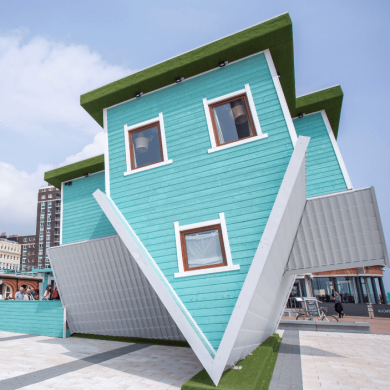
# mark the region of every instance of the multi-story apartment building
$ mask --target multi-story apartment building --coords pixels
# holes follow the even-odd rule
[[[36,235],[31,235],[23,236],[13,235],[8,237],[8,240],[16,242],[21,245],[21,249],[20,264],[23,268],[29,267],[33,268],[38,265],[38,248],[36,242]]]
[[[7,239],[5,235],[1,235],[0,238],[0,269],[14,269],[15,267],[19,267],[20,263],[21,255],[21,245],[14,241]]]
[[[40,187],[38,194],[37,215],[36,236],[37,248],[37,266],[46,266],[50,265],[46,250],[48,247],[60,245],[60,231],[61,209],[61,191],[53,186]]]

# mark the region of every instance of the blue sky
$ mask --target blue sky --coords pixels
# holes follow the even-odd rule
[[[288,11],[293,21],[295,60],[297,96],[339,84],[345,93],[338,142],[354,187],[359,188],[373,185],[376,190],[387,242],[390,246],[390,152],[390,133],[388,115],[390,104],[389,47],[390,25],[388,21],[390,3],[386,0],[372,2],[340,1],[315,2],[311,1],[261,1],[237,0],[153,1],[76,1],[58,2],[38,0],[34,2],[23,0],[16,2],[3,2],[0,16],[0,150],[0,229],[10,234],[29,234],[35,231],[36,188],[43,183],[43,172],[59,165],[100,153],[102,145],[101,129],[78,104],[80,94],[131,73]],[[386,274],[387,291],[390,291],[390,269]]]

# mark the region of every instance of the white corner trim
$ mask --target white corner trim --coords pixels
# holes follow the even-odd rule
[[[109,163],[109,157],[108,136],[108,131],[107,112],[107,108],[103,109],[103,126],[105,138],[104,153],[105,178],[105,192],[109,197],[110,195],[110,184]]]
[[[207,100],[207,98],[203,98],[203,103],[210,139],[212,148],[208,150],[209,153],[228,148],[244,143],[251,142],[260,139],[268,137],[268,134],[262,134],[260,123],[249,84],[245,84],[244,89],[233,92],[213,99]],[[257,135],[240,141],[235,141],[230,144],[226,144],[219,146],[217,146],[212,123],[209,106],[218,102],[238,96],[245,94],[247,97],[251,114],[253,119],[254,124]]]
[[[233,265],[225,218],[224,213],[219,213],[219,219],[186,225],[180,226],[178,222],[174,222],[175,235],[177,251],[177,255],[179,272],[174,274],[175,278],[179,277],[183,277],[199,275],[238,270],[240,269],[240,264]],[[214,226],[212,225],[220,225],[222,233],[224,247],[227,261],[227,265],[223,267],[219,267],[203,269],[191,271],[184,271],[182,251],[181,248],[180,232],[182,231],[194,229],[202,227]]]
[[[136,173],[146,171],[155,168],[171,164],[172,162],[173,164],[173,160],[166,160],[168,161],[164,161],[146,166],[125,172],[124,171],[124,176],[126,176],[131,175]]]
[[[63,189],[64,185],[64,182],[62,182],[61,185],[61,205],[60,222],[60,245],[62,245],[63,227],[63,203],[64,193]]]
[[[264,52],[271,74],[274,84],[281,106],[285,119],[288,129],[293,146],[295,146],[298,138],[294,124],[287,103],[275,66],[269,49],[266,49]]]
[[[227,144],[219,146],[215,146],[214,148],[208,149],[208,153],[211,153],[226,149],[240,145],[245,144],[256,141],[266,138],[268,138],[268,134],[264,133],[256,136],[247,138],[237,141]]]
[[[321,114],[326,127],[328,132],[329,137],[332,143],[337,159],[345,180],[347,187],[349,190],[353,190],[353,186],[351,181],[346,167],[344,162],[335,137],[325,110],[321,110]]]
[[[159,113],[158,117],[139,123],[130,126],[124,125],[125,148],[126,158],[126,163],[127,171],[123,173],[125,177],[126,176],[154,168],[162,166],[169,164],[173,162],[173,160],[168,160],[168,153],[167,149],[165,129],[163,117],[163,113]],[[143,167],[131,170],[131,162],[130,151],[129,138],[128,134],[129,132],[138,128],[152,124],[155,123],[159,123],[161,139],[163,154],[163,161]]]

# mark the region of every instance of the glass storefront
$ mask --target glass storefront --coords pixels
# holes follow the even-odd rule
[[[329,278],[324,277],[320,278],[313,278],[312,283],[314,295],[317,299],[318,300],[324,302],[329,302],[333,301],[334,295],[334,286],[333,279],[335,278]]]
[[[335,278],[337,281],[337,288],[340,295],[343,303],[356,303],[358,299],[357,298],[353,284],[353,279],[350,277],[339,277]]]

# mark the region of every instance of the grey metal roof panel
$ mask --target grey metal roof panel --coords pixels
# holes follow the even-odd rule
[[[332,194],[314,198],[307,201],[298,232],[293,246],[286,269],[286,274],[292,274],[333,270],[374,265],[389,265],[389,261],[374,189],[374,187]]]
[[[62,301],[67,310],[68,323],[72,333],[81,333],[120,336],[164,339],[175,340],[186,340],[161,301],[119,237],[115,235],[92,240],[50,248],[49,255]]]

